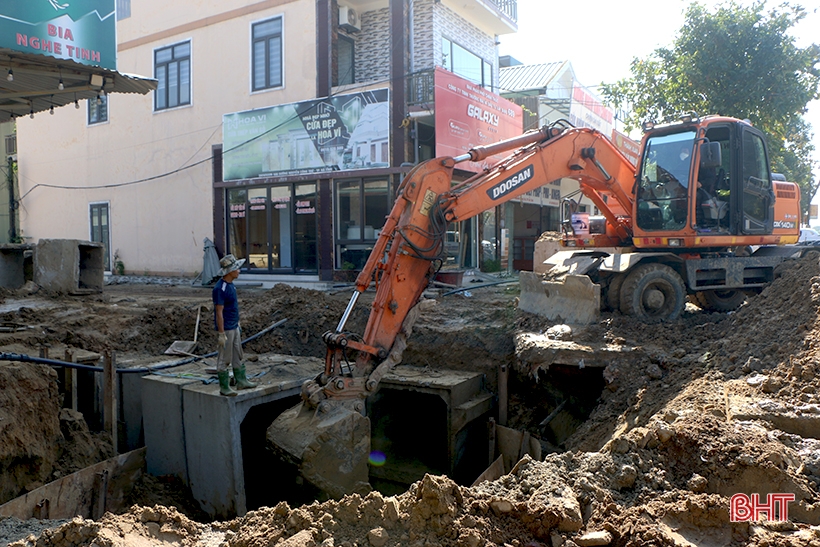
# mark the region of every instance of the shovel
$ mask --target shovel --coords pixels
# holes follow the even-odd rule
[[[165,350],[164,354],[175,355],[192,355],[196,346],[201,315],[202,306],[200,305],[198,309],[194,337],[193,341],[174,341],[169,348]]]

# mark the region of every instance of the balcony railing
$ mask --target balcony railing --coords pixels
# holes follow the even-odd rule
[[[511,20],[517,24],[517,0],[487,0],[492,4],[494,4],[499,11],[506,16]]]
[[[407,80],[407,102],[408,106],[415,106],[432,105],[434,102],[434,92],[435,88],[434,75],[434,70],[426,70],[410,74]]]

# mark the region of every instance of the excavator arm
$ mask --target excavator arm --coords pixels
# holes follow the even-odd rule
[[[364,414],[364,400],[377,390],[382,377],[399,363],[419,312],[417,303],[445,258],[444,241],[448,223],[467,219],[553,181],[568,177],[578,181],[581,191],[591,199],[606,218],[609,228],[598,243],[608,245],[622,244],[631,237],[632,187],[635,181],[634,167],[602,134],[592,129],[551,126],[491,145],[473,148],[462,156],[436,158],[420,164],[407,174],[397,191],[398,196],[364,268],[357,278],[355,291],[335,331],[326,333],[323,338],[328,347],[324,372],[303,386],[302,403],[279,416],[268,430],[268,445],[279,455],[296,464],[304,478],[333,497],[367,489],[370,425]],[[360,295],[374,283],[377,287],[365,333],[361,337],[345,331],[345,325]],[[453,186],[453,170],[460,161],[477,161],[511,150],[511,154],[491,168]]]

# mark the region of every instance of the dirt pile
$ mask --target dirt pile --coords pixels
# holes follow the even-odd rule
[[[0,470],[0,504],[62,476],[103,460],[113,455],[110,440],[103,434],[92,434],[80,413],[67,409],[61,409],[62,397],[58,394],[57,373],[48,366],[13,363],[0,363],[0,423]]]

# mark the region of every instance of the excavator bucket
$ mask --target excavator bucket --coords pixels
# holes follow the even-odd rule
[[[519,309],[545,317],[551,320],[572,324],[590,324],[596,322],[600,316],[601,296],[601,287],[593,281],[585,274],[600,265],[600,255],[591,256],[583,255],[570,251],[562,251],[552,255],[546,262],[552,267],[547,273],[547,277],[533,272],[521,271],[519,275],[520,290]]]
[[[296,465],[303,478],[331,497],[337,499],[354,492],[365,494],[371,490],[368,480],[368,461],[370,453],[370,419],[350,408],[352,402],[323,401],[318,408],[309,408],[304,402],[284,412],[269,426],[266,435],[269,448],[282,459]]]

